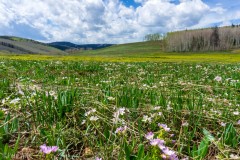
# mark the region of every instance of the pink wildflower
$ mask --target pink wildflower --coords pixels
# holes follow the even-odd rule
[[[156,139],[152,139],[150,142],[151,145],[154,146],[158,145],[162,145],[166,142],[164,140]]]
[[[166,124],[158,124],[158,126],[163,128],[166,132],[169,132],[170,131],[170,127],[169,129]]]
[[[125,133],[127,129],[127,126],[123,126],[125,127],[120,127],[116,129],[115,133],[117,134],[118,133]]]
[[[59,149],[58,148],[57,146],[46,146],[46,144],[44,144],[40,146],[41,153],[42,152],[46,154],[50,154],[51,152],[55,152]]]
[[[153,132],[148,132],[145,136],[145,138],[149,140],[153,139],[154,135]]]
[[[240,125],[240,120],[238,120],[237,124]]]

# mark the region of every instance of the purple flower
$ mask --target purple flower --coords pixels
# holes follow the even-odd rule
[[[163,154],[160,156],[164,159],[167,159],[167,156],[164,154]]]
[[[174,153],[175,155],[175,152],[171,150],[170,151],[168,147],[166,147],[162,150],[163,152],[163,153],[169,156],[173,155]]]
[[[164,144],[158,144],[158,146],[162,151],[166,146]]]
[[[125,133],[127,129],[127,126],[123,126],[125,127],[120,127],[116,129],[115,133],[117,134],[118,133]]]
[[[170,131],[170,127],[169,129],[166,124],[160,124],[159,122],[158,126],[163,128],[166,132],[169,132]]]
[[[174,134],[170,134],[170,137],[174,137],[175,135]]]
[[[52,152],[56,152],[58,149],[58,147],[56,146],[52,146]]]
[[[240,125],[240,120],[238,120],[237,124]]]
[[[102,158],[96,157],[96,159],[94,160],[102,160]]]
[[[172,154],[174,155],[169,156],[169,160],[179,160],[176,154]]]
[[[145,136],[146,139],[151,140],[152,140],[154,136],[153,132],[148,132]]]
[[[50,154],[51,152],[55,152],[59,149],[58,148],[57,146],[46,146],[46,144],[44,144],[40,146],[40,151],[46,154]]]
[[[150,142],[151,145],[154,146],[159,145],[157,146],[162,145],[162,147],[165,142],[164,140],[156,139],[152,139]]]

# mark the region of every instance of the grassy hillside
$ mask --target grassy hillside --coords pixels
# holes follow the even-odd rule
[[[119,57],[124,56],[124,57],[129,56],[143,56],[147,54],[148,56],[151,55],[158,53],[162,53],[162,42],[160,41],[156,41],[154,42],[142,42],[123,44],[115,45],[113,46],[97,50],[92,50],[79,52],[76,52],[72,53],[76,55],[89,56],[102,56],[115,57],[115,56]]]
[[[147,57],[151,57],[166,56],[176,56],[205,55],[210,55],[208,56],[219,54],[236,54],[236,55],[240,53],[240,50],[235,49],[230,51],[211,51],[191,52],[168,52],[163,49],[163,42],[159,41],[154,41],[152,42],[141,42],[124,44],[116,45],[109,47],[97,50],[81,51],[79,51],[73,52],[73,55],[86,56],[90,56],[111,57],[142,57],[146,58]]]
[[[60,50],[49,46],[43,43],[42,43],[28,39],[21,38],[17,37],[1,36],[0,37],[0,51],[5,53],[9,53],[26,54],[62,54],[66,54],[66,53]]]
[[[80,45],[69,42],[51,42],[53,43],[48,43],[48,45],[61,50],[69,52],[80,50],[82,51],[83,50],[93,50],[105,48],[114,45],[112,44],[82,44]]]

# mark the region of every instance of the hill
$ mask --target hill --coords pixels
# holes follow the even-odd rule
[[[148,54],[149,56],[158,53],[162,53],[163,51],[163,42],[161,41],[148,41],[146,42],[140,42],[124,44],[115,45],[101,49],[96,50],[92,50],[81,52],[77,51],[73,53],[74,55],[91,56],[106,56],[110,57],[121,56],[140,56]]]
[[[64,51],[68,51],[81,50],[81,51],[84,50],[94,50],[108,47],[114,45],[112,44],[84,44],[80,45],[68,42],[54,42],[47,44],[49,45],[56,48]]]
[[[60,50],[55,48],[48,45],[47,44],[32,40],[23,38],[7,36],[0,36],[0,51],[8,53],[27,54],[47,54],[51,55],[52,54],[65,54],[67,53]]]

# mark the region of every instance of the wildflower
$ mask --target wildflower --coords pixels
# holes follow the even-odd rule
[[[184,122],[183,124],[182,122],[182,126],[188,126],[190,124],[188,122]]]
[[[82,125],[86,123],[86,120],[83,120],[81,124]]]
[[[95,116],[91,116],[90,119],[90,121],[97,121],[99,118]]]
[[[146,115],[144,115],[142,121],[145,122],[151,122],[152,121],[151,117],[149,117]]]
[[[58,149],[58,147],[56,146],[52,146],[52,152],[56,152]]]
[[[161,107],[159,106],[157,106],[152,109],[154,110],[160,110]]]
[[[129,112],[130,111],[124,108],[119,108],[116,112],[115,111],[113,115],[114,119],[113,117],[113,122],[116,123],[119,121],[119,117],[120,115],[124,115],[126,110],[127,111]]]
[[[236,160],[240,158],[238,155],[230,154],[230,158],[232,159],[236,159]]]
[[[159,145],[162,146],[164,146],[162,145],[166,142],[164,140],[156,139],[152,139],[150,142],[151,145],[154,146],[158,145],[159,147]]]
[[[168,155],[169,156],[175,154],[175,152],[171,150],[170,151],[168,147],[164,147],[166,148],[162,148],[164,149],[162,150],[164,154]]]
[[[95,113],[96,111],[95,107],[94,109],[93,109],[89,111],[84,114],[86,116],[90,115],[91,113]]]
[[[153,132],[148,132],[145,136],[146,139],[151,140],[152,140],[154,136]]]
[[[164,159],[167,159],[167,156],[164,154],[163,154],[160,156]]]
[[[235,115],[239,115],[239,112],[237,111],[232,113]]]
[[[174,154],[170,156],[169,159],[170,160],[178,160],[178,158],[176,154]]]
[[[120,127],[116,129],[115,133],[117,134],[118,133],[125,133],[127,129],[127,126],[123,126],[125,127]]]
[[[240,120],[238,120],[237,124],[240,125]]]
[[[171,150],[167,147],[166,146],[163,150],[162,148],[162,152],[166,155],[170,157],[168,158],[171,160],[178,160],[178,158],[175,152]]]
[[[10,104],[15,104],[19,102],[20,100],[20,98],[16,98],[12,100],[11,99]]]
[[[158,115],[155,113],[151,114],[150,115],[151,118],[154,118]]]
[[[170,137],[174,137],[176,135],[174,134],[170,134]]]
[[[46,154],[50,154],[51,152],[55,152],[59,149],[58,148],[57,146],[46,146],[46,144],[44,144],[40,146],[41,153],[42,152]]]
[[[170,131],[170,127],[169,129],[166,124],[158,124],[158,126],[163,128],[166,132],[169,132]]]
[[[96,157],[96,159],[94,160],[102,160],[102,158]]]
[[[118,112],[119,112],[120,115],[124,115],[125,114],[125,110],[127,109],[124,108],[119,108]]]
[[[226,126],[226,123],[222,122],[219,124],[224,127]]]
[[[218,76],[217,75],[214,79],[215,81],[220,82],[222,81],[222,77]]]

